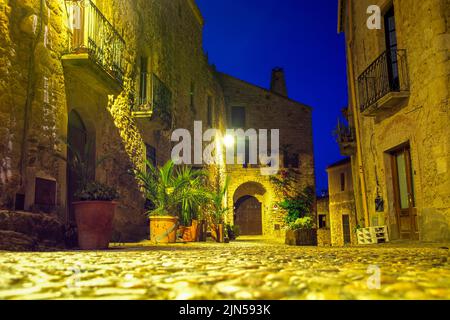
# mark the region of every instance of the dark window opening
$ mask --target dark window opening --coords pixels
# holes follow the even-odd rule
[[[246,111],[244,107],[232,107],[231,121],[232,127],[233,128],[239,128],[243,129],[245,128],[246,118]]]
[[[146,104],[148,100],[148,58],[146,57],[141,57],[140,66],[140,84],[139,97],[139,101],[140,105]]]
[[[399,91],[400,89],[399,69],[398,64],[398,45],[397,38],[395,17],[394,12],[394,7],[392,6],[386,13],[384,17],[385,29],[385,35],[387,55],[388,71],[390,86],[392,91]]]
[[[340,183],[341,191],[345,191],[345,173],[341,173],[340,178]]]
[[[327,228],[327,224],[326,217],[328,217],[324,214],[319,214],[318,216],[319,228]]]

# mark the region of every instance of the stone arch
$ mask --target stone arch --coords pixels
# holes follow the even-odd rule
[[[266,189],[260,182],[248,181],[237,186],[233,191],[231,201],[232,199],[232,219],[234,224],[238,225],[241,229],[241,235],[261,235],[265,234],[265,221],[267,221],[267,210],[268,202],[267,195],[268,193]]]

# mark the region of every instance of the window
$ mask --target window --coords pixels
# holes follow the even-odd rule
[[[340,185],[341,191],[345,191],[345,173],[341,173],[340,176]]]
[[[149,162],[155,167],[157,166],[156,151],[156,149],[152,146],[146,144],[146,158],[148,162]]]
[[[212,128],[213,126],[213,121],[214,107],[213,100],[212,96],[208,95],[207,100],[207,124],[209,128]]]
[[[232,127],[233,128],[239,128],[243,129],[245,128],[246,118],[246,111],[244,107],[232,107],[231,121]]]
[[[283,160],[284,158],[284,167],[287,168],[298,168],[300,164],[299,161],[299,154],[297,153],[290,154],[290,153],[286,151],[285,150]]]
[[[400,89],[400,84],[398,62],[398,49],[397,42],[396,25],[393,5],[386,13],[384,17],[385,27],[385,36],[386,42],[387,58],[389,78],[390,85],[392,90],[396,91]]]
[[[147,103],[148,93],[148,58],[146,57],[141,57],[140,66],[140,79],[139,84],[140,82],[139,99],[139,105],[143,105]]]
[[[318,216],[319,228],[327,228],[327,221],[326,216],[327,218],[326,214],[319,214]]]

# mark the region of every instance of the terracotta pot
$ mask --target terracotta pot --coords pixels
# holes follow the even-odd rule
[[[85,201],[81,202],[77,202],[73,203],[74,210],[78,233],[78,245],[83,250],[103,250],[108,248],[110,240],[111,240],[115,210],[117,203],[108,201]]]
[[[197,241],[199,228],[199,224],[197,220],[192,220],[192,223],[190,227],[187,227],[183,226],[178,228],[182,229],[180,233],[181,233],[183,241],[188,242],[193,242]]]
[[[202,242],[206,242],[207,240],[207,222],[206,220],[202,220],[199,222],[197,238],[196,242],[197,241]]]
[[[224,241],[224,225],[222,224],[215,224],[213,225],[212,226],[211,232],[211,236],[216,242],[223,243]]]
[[[175,243],[177,234],[178,222],[178,218],[170,216],[154,216],[150,218],[150,240],[154,242],[161,243]]]

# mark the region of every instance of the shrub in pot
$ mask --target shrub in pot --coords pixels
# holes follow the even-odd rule
[[[119,196],[117,191],[113,188],[101,183],[93,181],[88,183],[79,189],[75,196],[79,201],[73,203],[78,235],[78,243],[80,248],[84,250],[103,250],[108,248],[112,235],[114,215],[117,204],[115,201]]]
[[[89,141],[83,150],[79,150],[63,140],[69,151],[69,157],[65,158],[59,154],[55,154],[55,156],[67,162],[72,171],[76,173],[77,179],[77,190],[74,197],[77,201],[71,204],[74,210],[78,240],[78,246],[84,250],[100,250],[108,248],[112,234],[114,215],[117,204],[114,200],[118,199],[119,195],[116,189],[94,180],[95,174],[95,169],[108,159],[112,159],[112,156],[107,154],[94,161],[92,157],[94,146],[93,141]],[[71,233],[73,229],[69,229],[67,234],[70,246],[74,240]]]
[[[289,224],[286,232],[286,236],[285,243],[289,245],[306,246],[317,246],[317,231],[314,227],[314,220],[309,216],[307,216],[302,218],[298,218],[294,223]]]
[[[147,212],[150,220],[150,240],[159,243],[175,243],[177,238],[177,231],[179,224],[179,218],[183,211],[183,204],[190,203],[200,203],[205,196],[206,193],[204,189],[200,188],[200,181],[204,173],[194,171],[186,167],[175,168],[173,161],[168,161],[163,167],[157,168],[147,161],[146,164],[146,170],[136,172],[136,176],[141,183],[146,197],[153,205],[153,209]]]

